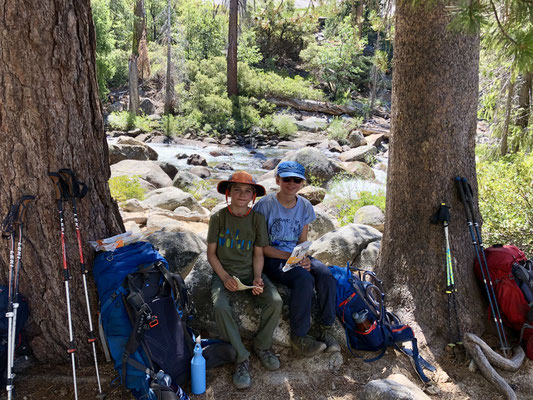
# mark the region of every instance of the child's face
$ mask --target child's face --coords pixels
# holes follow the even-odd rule
[[[295,177],[286,177],[284,178],[277,176],[276,181],[280,188],[280,192],[287,195],[295,195],[300,190],[304,183],[303,179]]]
[[[229,195],[231,198],[231,204],[242,207],[247,206],[252,199],[254,194],[254,190],[252,186],[247,184],[237,183],[231,184]]]

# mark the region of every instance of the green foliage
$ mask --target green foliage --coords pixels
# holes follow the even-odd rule
[[[479,203],[480,211],[483,217],[483,233],[485,241],[488,245],[499,243],[511,243],[530,253],[533,251],[533,156],[520,153],[511,156],[507,156],[495,161],[487,161],[478,163],[477,168],[479,195]]]
[[[212,210],[219,202],[220,201],[215,198],[211,197],[207,198],[200,204],[204,207],[210,210]]]
[[[178,2],[178,23],[183,28],[183,32],[186,45],[185,52],[187,59],[194,60],[206,59],[210,57],[222,55],[225,46],[227,34],[227,18],[216,11],[218,7],[213,3],[206,2],[201,0],[186,0]]]
[[[92,0],[91,3],[92,14],[95,28],[96,42],[96,59],[97,77],[100,96],[103,100],[109,91],[107,87],[108,81],[114,76],[116,67],[111,56],[113,50],[116,42],[111,34],[112,23],[109,5],[111,0]]]
[[[196,181],[191,185],[190,185],[184,190],[191,194],[192,194],[194,198],[198,201],[202,199],[203,195],[210,189],[210,186],[208,182],[204,180],[200,180],[202,181]],[[217,202],[215,205],[219,202],[217,200]]]
[[[277,133],[280,138],[289,138],[297,132],[297,127],[291,118],[287,115],[279,114],[275,114],[272,119],[272,129]]]
[[[384,193],[380,192],[376,194],[369,192],[365,191],[357,192],[357,197],[353,199],[348,200],[342,204],[337,206],[339,210],[339,221],[342,227],[343,226],[353,222],[355,214],[361,207],[371,205],[377,206],[379,208],[385,213],[385,207],[386,199]]]
[[[201,123],[203,116],[199,110],[196,109],[191,112],[185,115],[166,115],[162,117],[161,123],[161,127],[166,135],[170,137],[173,136],[182,135],[188,132],[192,132],[197,131],[201,128]]]
[[[144,200],[144,191],[139,182],[140,176],[135,176],[131,177],[127,176],[118,176],[109,179],[108,181],[111,195],[117,202],[122,202],[132,198],[135,198],[140,200]]]
[[[254,31],[256,38],[256,43],[260,50],[264,61],[274,62],[278,65],[283,65],[291,60],[295,61],[299,60],[300,51],[306,47],[313,39],[312,35],[317,29],[317,20],[318,14],[313,14],[313,9],[299,10],[295,9],[293,0],[279,2],[267,1],[260,3],[256,9],[257,11],[252,13],[251,24],[250,28]]]
[[[238,41],[238,49],[237,53],[238,57],[238,61],[244,63],[248,65],[255,64],[259,63],[262,59],[262,55],[259,48],[256,44],[256,35],[254,31],[249,29],[244,29],[239,36]]]
[[[300,55],[306,66],[317,81],[324,82],[333,99],[342,99],[352,89],[363,86],[368,79],[371,63],[368,57],[363,56],[362,52],[366,42],[358,38],[351,24],[351,19],[347,16],[335,29],[330,31],[330,35],[323,44],[313,43],[301,52]]]
[[[114,112],[109,115],[108,120],[109,125],[114,129],[125,131],[130,130],[134,128],[138,128],[145,132],[149,132],[159,127],[159,122],[151,120],[143,116],[136,116],[126,111],[121,112]]]
[[[316,187],[322,187],[322,186],[324,183],[324,179],[319,177],[315,175],[310,175],[308,182],[307,180],[308,185]]]

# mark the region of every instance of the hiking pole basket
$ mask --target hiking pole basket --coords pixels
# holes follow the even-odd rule
[[[67,351],[71,356],[74,390],[75,400],[78,399],[76,375],[75,350],[76,351],[73,333],[72,318],[69,287],[69,281],[71,278],[68,267],[66,255],[65,240],[65,233],[63,211],[63,201],[69,199],[70,195],[68,186],[59,173],[49,172],[48,175],[53,181],[58,209],[60,224],[60,232],[62,256],[64,278],[67,312],[69,335],[69,346]]]
[[[93,329],[92,316],[86,278],[88,271],[84,261],[82,241],[77,211],[76,198],[81,199],[88,193],[88,186],[81,182],[79,182],[72,170],[64,168],[58,171],[61,176],[69,188],[69,193],[73,210],[73,216],[78,246],[80,261],[86,306],[89,327],[88,340],[92,347],[95,370],[99,394],[98,397],[102,398],[105,396],[102,391],[96,350],[96,336]]]
[[[510,348],[508,345],[506,336],[498,304],[489,270],[487,264],[481,235],[478,223],[475,218],[473,203],[473,192],[465,177],[456,177],[455,180],[459,193],[462,202],[464,207],[468,226],[475,252],[476,258],[479,264],[484,284],[489,302],[490,309],[495,323],[502,351],[507,358]]]

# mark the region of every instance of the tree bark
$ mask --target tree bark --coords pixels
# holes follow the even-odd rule
[[[37,195],[37,199],[29,208],[24,228],[23,263],[20,280],[20,290],[28,300],[31,312],[30,329],[32,350],[39,361],[64,362],[70,358],[66,351],[68,344],[67,314],[62,270],[59,221],[54,189],[46,173],[63,168],[72,168],[91,189],[86,197],[78,203],[78,211],[84,246],[85,263],[90,267],[95,256],[87,241],[116,234],[122,231],[123,227],[116,203],[111,198],[107,181],[110,175],[107,144],[103,128],[102,112],[98,94],[95,66],[95,37],[89,0],[0,1],[0,143],[0,155],[4,165],[0,173],[0,207],[2,214],[6,213],[10,204],[25,194]],[[72,310],[78,360],[91,360],[91,351],[87,341],[88,324],[71,206],[65,203],[66,245],[72,278],[70,282]],[[7,282],[8,258],[8,246],[5,242],[0,249],[0,272],[3,282]],[[93,311],[96,311],[96,296],[93,281],[89,275]]]
[[[509,128],[511,116],[512,100],[514,95],[514,91],[515,83],[513,80],[513,75],[511,72],[508,84],[507,89],[508,90],[506,103],[505,116],[504,124],[502,130],[502,135],[500,143],[500,155],[505,156],[508,152],[508,140]]]
[[[139,103],[138,76],[138,72],[137,61],[138,57],[136,55],[132,54],[129,59],[128,65],[129,77],[129,112],[134,115],[139,115]]]
[[[228,29],[228,41],[227,64],[227,86],[228,96],[238,96],[237,67],[237,51],[238,29],[238,0],[230,0],[229,26]]]
[[[519,108],[518,113],[516,120],[516,124],[522,128],[522,134],[525,136],[527,133],[527,128],[528,128],[531,110],[531,102],[533,86],[533,72],[527,72],[522,75],[522,80],[519,92],[518,104]],[[517,143],[514,147],[513,151],[517,152],[519,149],[518,140]]]
[[[167,3],[167,67],[166,71],[165,94],[165,99],[164,110],[165,114],[171,114],[173,107],[173,96],[174,92],[173,87],[173,81],[171,73],[171,48],[172,50],[171,41],[171,7],[170,0],[168,0]]]
[[[444,238],[443,225],[430,225],[430,218],[444,201],[451,206],[450,237],[456,284],[458,288],[458,312],[462,328],[476,332],[482,327],[486,317],[472,269],[474,254],[467,228],[464,211],[456,192],[454,176],[464,176],[472,183],[477,207],[477,191],[474,150],[475,142],[478,87],[479,36],[452,33],[447,27],[450,17],[443,2],[439,1],[433,6],[411,6],[412,2],[403,0],[396,4],[390,157],[387,181],[386,221],[378,270],[386,284],[389,305],[400,313],[407,322],[416,323],[422,332],[418,331],[418,338],[433,346],[433,350],[442,349],[448,334]]]

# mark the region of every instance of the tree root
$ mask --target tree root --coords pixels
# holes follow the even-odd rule
[[[475,335],[470,333],[465,333],[463,340],[464,346],[467,351],[474,360],[484,377],[497,388],[499,392],[503,394],[508,400],[517,400],[516,394],[506,381],[500,376],[492,366],[493,365],[501,369],[514,372],[519,369],[523,362],[525,354],[520,345],[514,349],[514,355],[512,359],[508,360],[492,350],[484,341]]]

